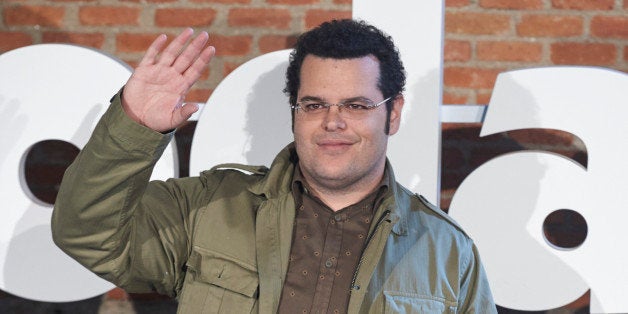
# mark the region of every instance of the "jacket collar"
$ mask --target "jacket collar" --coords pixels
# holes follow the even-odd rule
[[[411,200],[407,191],[403,186],[396,181],[392,167],[392,166],[387,158],[386,165],[390,184],[381,204],[375,213],[376,217],[382,216],[386,210],[390,211],[389,219],[390,219],[393,226],[391,231],[397,235],[407,235],[407,222],[408,212],[410,209],[410,202]]]
[[[298,160],[294,143],[290,143],[285,148],[280,151],[273,161],[269,170],[262,180],[251,186],[249,190],[253,193],[257,195],[263,196],[268,199],[276,198],[287,193],[291,193],[291,183],[295,167]]]

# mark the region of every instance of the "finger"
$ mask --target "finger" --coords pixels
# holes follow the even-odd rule
[[[208,46],[203,50],[192,64],[183,74],[185,79],[190,86],[199,79],[203,72],[207,67],[207,66],[215,54],[215,48],[212,46]]]
[[[199,110],[198,104],[194,103],[188,103],[177,109],[173,113],[173,125],[179,126],[190,118],[195,112]]]
[[[190,28],[186,28],[167,46],[159,58],[158,63],[163,65],[170,66],[174,61],[177,57],[182,49],[191,37],[194,31]]]
[[[208,40],[209,36],[206,32],[201,32],[184,50],[175,60],[173,66],[178,73],[183,73],[199,56],[206,44]]]
[[[161,34],[152,42],[139,64],[141,66],[154,64],[157,56],[162,49],[164,45],[167,40],[167,36],[165,34]]]

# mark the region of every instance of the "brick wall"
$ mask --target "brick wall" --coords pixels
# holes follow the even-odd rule
[[[72,43],[93,47],[114,55],[132,65],[136,64],[151,41],[160,33],[175,34],[184,26],[209,31],[213,45],[217,46],[217,55],[206,73],[188,96],[188,100],[204,102],[222,79],[241,64],[263,53],[291,47],[297,35],[327,19],[349,17],[351,13],[351,0],[99,0],[2,0],[0,7],[0,53],[27,45],[55,42]],[[628,0],[447,0],[445,17],[444,82],[444,104],[488,104],[497,74],[507,70],[550,65],[596,65],[624,71],[628,71]],[[587,155],[583,144],[569,133],[539,130],[516,131],[479,138],[480,124],[448,124],[443,125],[443,150],[442,205],[446,210],[456,189],[468,174],[487,160],[504,153],[526,149],[539,149],[560,153],[586,165]],[[184,129],[176,140],[189,144],[193,129]]]

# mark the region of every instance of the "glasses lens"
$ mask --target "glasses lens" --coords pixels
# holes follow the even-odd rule
[[[368,115],[370,111],[386,101],[374,105],[370,102],[366,101],[355,101],[338,104],[327,104],[317,101],[305,101],[298,103],[298,113],[305,118],[312,119],[317,119],[322,117],[329,111],[332,106],[337,106],[341,117],[348,119],[361,119]]]

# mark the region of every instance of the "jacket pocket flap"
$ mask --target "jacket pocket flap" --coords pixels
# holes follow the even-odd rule
[[[187,264],[188,268],[193,272],[196,280],[218,286],[237,293],[250,297],[254,297],[258,288],[258,275],[256,271],[236,262],[209,252],[200,252],[194,249]]]

